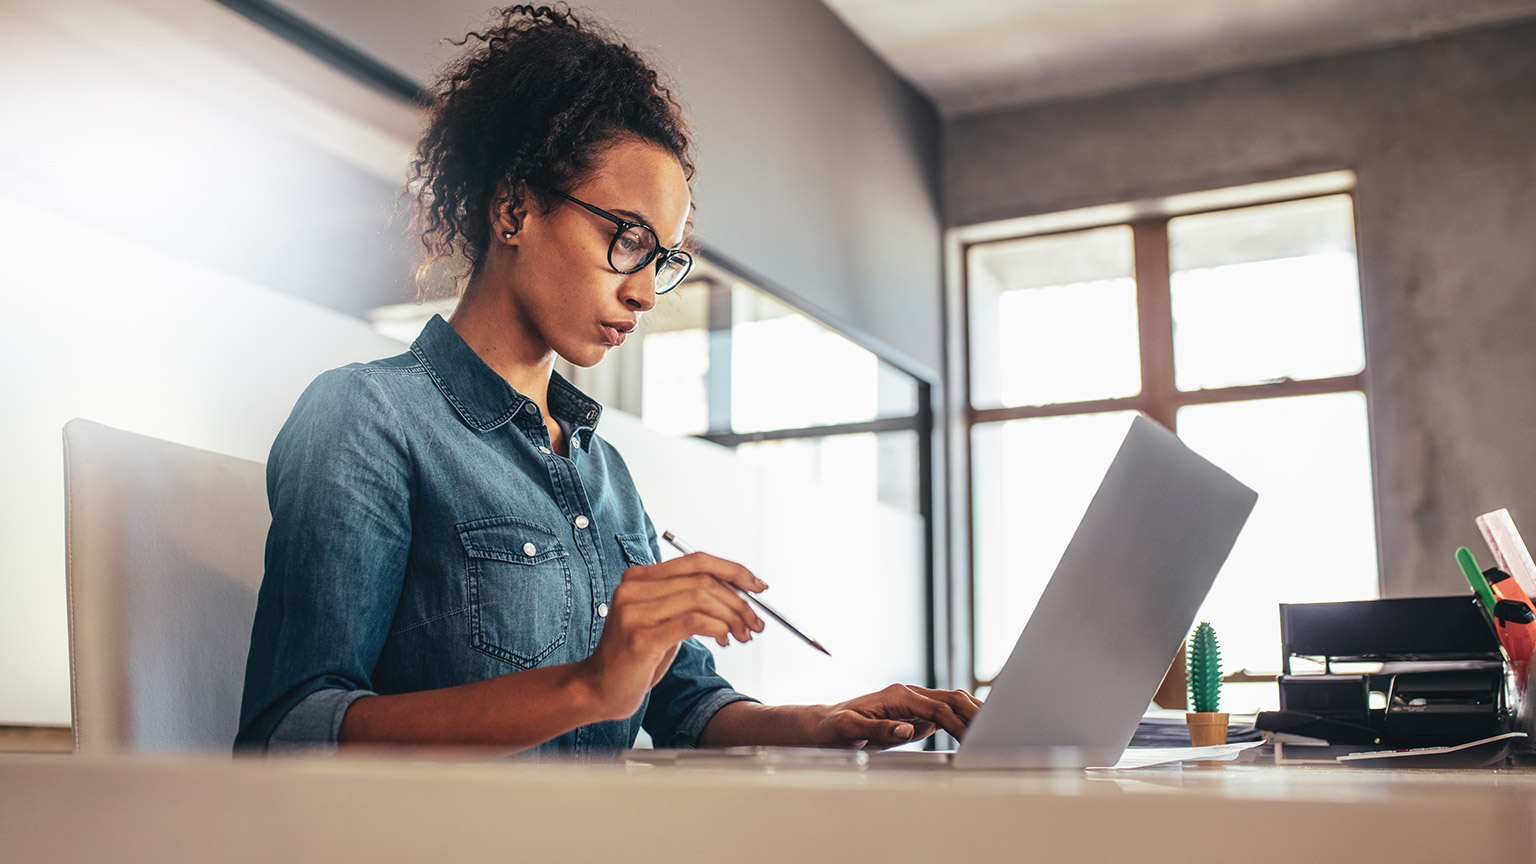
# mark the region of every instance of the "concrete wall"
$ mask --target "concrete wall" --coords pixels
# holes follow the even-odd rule
[[[1451,556],[1457,545],[1483,548],[1472,519],[1483,512],[1505,506],[1536,540],[1536,306],[1536,23],[1522,23],[1428,42],[1227,75],[1200,81],[953,119],[944,128],[945,219],[949,226],[1237,185],[1348,167],[1358,174],[1356,205],[1384,592],[1405,595],[1466,591]]]
[[[705,244],[932,371],[940,368],[940,232],[938,180],[938,119],[930,104],[902,81],[817,0],[592,0],[576,5],[608,23],[671,75],[696,127],[698,150],[696,233]],[[345,0],[278,0],[278,4],[421,82],[454,48],[440,41],[483,23],[486,4],[383,0],[363,5]]]

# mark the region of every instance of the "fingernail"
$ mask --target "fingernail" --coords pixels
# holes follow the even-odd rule
[[[755,628],[757,632],[762,632],[765,628],[765,623],[759,618],[755,620]]]
[[[896,726],[895,731],[896,737],[903,740],[910,739],[914,733],[914,729],[912,725],[904,723]]]
[[[757,579],[757,585],[759,591],[764,591],[768,589],[769,585],[765,582],[760,579]]]

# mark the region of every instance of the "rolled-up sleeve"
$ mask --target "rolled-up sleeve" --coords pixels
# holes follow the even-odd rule
[[[371,678],[390,626],[403,582],[411,538],[409,449],[393,409],[371,374],[354,366],[321,375],[304,393],[274,444],[267,471],[269,503],[273,518],[266,545],[264,578],[258,596],[245,678],[237,749],[334,748],[346,710],[359,698],[372,694]]]
[[[657,748],[696,748],[701,732],[719,709],[732,702],[756,700],[731,688],[728,682],[716,672],[712,656],[706,647],[694,638],[682,642],[677,655],[668,671],[653,689],[643,720],[644,727]]]
[[[267,752],[300,751],[315,753],[333,752],[338,741],[341,725],[347,710],[359,698],[376,694],[367,690],[319,689],[312,692],[287,711],[267,739],[266,748]]]

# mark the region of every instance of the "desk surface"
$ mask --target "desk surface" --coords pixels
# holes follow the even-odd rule
[[[944,770],[856,770],[455,763],[384,759],[97,758],[0,755],[0,860],[37,862],[97,860],[127,861],[470,860],[560,860],[575,855],[619,861],[864,861],[1009,860],[1291,862],[1299,860],[1529,862],[1536,853],[1536,773],[1527,770],[1383,772],[1324,766],[1227,765],[1220,768],[1161,768],[1124,772],[959,772]]]

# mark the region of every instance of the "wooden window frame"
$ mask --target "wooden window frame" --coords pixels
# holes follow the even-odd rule
[[[1366,370],[1351,375],[1301,380],[1286,378],[1252,384],[1184,391],[1178,389],[1175,379],[1168,224],[1173,218],[1306,200],[1336,194],[1354,195],[1347,191],[1267,200],[1134,220],[1073,227],[1069,229],[982,240],[962,245],[960,300],[965,418],[967,491],[973,495],[975,466],[970,443],[977,425],[1007,421],[1135,410],[1143,413],[1177,433],[1177,412],[1185,406],[1351,392],[1365,394]],[[971,381],[969,256],[972,248],[1011,240],[1069,234],[1119,225],[1132,228],[1141,390],[1133,396],[1043,405],[977,408],[972,401]],[[977,589],[974,522],[969,524],[965,539],[970,610],[968,628],[971,688],[990,687],[991,679],[981,677],[976,667],[977,641],[976,615]],[[1184,683],[1184,650],[1182,645],[1154,699],[1163,708],[1185,708],[1186,702]]]

